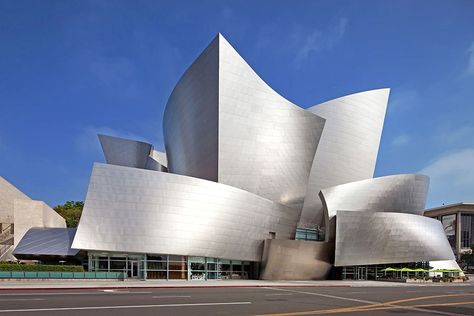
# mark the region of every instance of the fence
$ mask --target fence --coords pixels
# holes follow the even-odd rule
[[[122,272],[65,272],[31,271],[0,271],[0,279],[119,279],[123,280],[127,275]]]

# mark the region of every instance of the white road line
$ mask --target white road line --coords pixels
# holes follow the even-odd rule
[[[350,298],[342,297],[326,294],[310,292],[300,291],[285,289],[274,288],[264,287],[267,289],[278,291],[282,291],[295,293],[311,295],[324,297],[342,300],[354,301],[355,302],[370,304],[380,304],[380,302],[371,301],[355,299],[356,298]]]
[[[152,296],[152,298],[189,298],[192,296],[186,296],[182,295],[184,296]]]
[[[42,308],[22,309],[18,309],[0,310],[0,313],[29,312],[57,311],[85,310],[94,310],[117,309],[126,309],[149,308],[172,307],[202,306],[209,306],[232,305],[246,305],[253,304],[250,302],[217,302],[215,303],[198,303],[178,304],[140,305],[102,306],[92,306],[76,307],[54,308]]]
[[[276,288],[264,287],[266,289],[278,291],[282,291],[291,292],[310,295],[325,297],[329,298],[352,301],[361,303],[376,304],[382,304],[382,302],[369,301],[365,300],[361,300],[353,298],[342,297],[331,295],[319,293],[300,291],[285,289]],[[389,306],[401,309],[412,310],[427,313],[443,315],[450,316],[465,316],[465,314],[461,314],[445,312],[427,309],[422,308],[418,308],[406,306],[394,305],[387,304],[386,306]]]
[[[35,293],[0,293],[0,297],[3,296],[49,296],[70,295],[105,295],[126,294],[151,294],[154,292],[136,291],[119,291],[113,292],[95,291],[92,291],[88,292],[65,292],[43,293],[39,292]]]

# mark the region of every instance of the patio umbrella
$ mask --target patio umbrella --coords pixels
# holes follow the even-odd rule
[[[397,271],[399,270],[394,268],[388,267],[384,269],[381,271],[388,272],[393,271]]]

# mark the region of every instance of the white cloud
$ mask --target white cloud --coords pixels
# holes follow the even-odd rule
[[[100,134],[119,137],[134,140],[142,141],[150,143],[147,139],[129,132],[116,130],[108,127],[97,127],[91,126],[83,129],[76,139],[75,144],[78,151],[84,154],[94,156],[96,160],[103,156],[102,151],[99,140],[97,135]]]
[[[448,204],[448,203],[467,202],[474,201],[474,148],[470,148],[446,154],[439,157],[431,163],[418,172],[430,176],[429,207],[439,206],[443,203]]]
[[[394,138],[392,142],[392,145],[397,146],[402,146],[407,144],[411,141],[411,137],[410,136],[406,134],[402,134]]]
[[[300,65],[313,54],[323,50],[332,48],[335,44],[341,40],[344,35],[346,31],[348,20],[347,18],[340,18],[335,26],[324,32],[320,30],[315,30],[304,38],[300,38],[300,33],[294,35],[294,38],[297,38],[296,43],[299,47],[297,53],[295,57],[295,64]]]
[[[474,75],[474,42],[472,42],[468,50],[469,57],[468,61],[467,70],[467,74],[472,75]]]

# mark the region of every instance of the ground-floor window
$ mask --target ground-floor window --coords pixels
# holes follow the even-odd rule
[[[248,261],[233,260],[217,258],[190,256],[186,256],[159,254],[130,254],[108,253],[100,253],[90,252],[88,261],[89,267],[89,271],[102,272],[122,272],[129,278],[153,279],[174,280],[206,280],[229,279],[247,279],[252,275],[254,264]]]
[[[417,277],[421,275],[421,272],[409,271],[404,272],[388,271],[385,269],[390,268],[398,269],[407,268],[411,270],[422,269],[429,269],[429,265],[428,262],[413,262],[411,263],[396,263],[390,264],[372,265],[368,265],[346,266],[341,268],[341,278],[344,280],[374,280],[390,278],[404,278]]]

